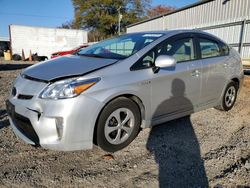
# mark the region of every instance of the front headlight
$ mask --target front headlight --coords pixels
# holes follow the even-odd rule
[[[48,86],[43,90],[39,96],[40,98],[45,99],[60,99],[71,98],[77,96],[95,84],[99,81],[100,81],[100,78],[92,78],[94,79],[89,79],[85,80],[81,79],[70,79],[56,82]]]

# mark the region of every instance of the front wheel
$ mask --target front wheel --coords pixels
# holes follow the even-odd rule
[[[136,103],[129,99],[124,97],[120,97],[109,103],[103,110],[100,115],[99,119],[97,123],[96,135],[97,145],[107,152],[114,152],[119,150],[125,147],[131,143],[135,138],[139,132],[140,128],[140,111]]]
[[[217,109],[225,111],[227,111],[231,110],[235,103],[237,96],[238,88],[238,84],[232,81],[227,85],[227,86],[223,95],[222,102],[221,100],[221,105],[217,107]]]

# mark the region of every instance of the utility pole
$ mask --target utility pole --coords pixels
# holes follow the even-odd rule
[[[121,24],[122,14],[120,12],[121,7],[120,7],[117,9],[118,13],[118,35],[122,34],[121,33]]]

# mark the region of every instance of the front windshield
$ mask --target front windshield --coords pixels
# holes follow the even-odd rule
[[[128,34],[107,40],[105,40],[93,45],[86,48],[84,48],[77,52],[77,55],[96,57],[101,58],[120,59],[124,59],[132,55],[143,48],[147,45],[164,35],[161,33],[137,33],[135,34]]]

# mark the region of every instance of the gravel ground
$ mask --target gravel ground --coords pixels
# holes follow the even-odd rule
[[[166,123],[163,125],[141,131],[137,138],[126,148],[114,154],[108,154],[96,147],[92,150],[72,152],[59,152],[36,148],[26,144],[14,135],[7,120],[4,102],[7,97],[14,79],[29,62],[7,62],[0,59],[0,186],[9,187],[49,187],[53,186],[94,187],[139,187],[143,188],[162,187],[233,187],[240,186],[245,187],[250,186],[250,82],[250,76],[245,76],[244,85],[236,103],[234,108],[228,112],[222,112],[214,109],[210,109],[194,114],[189,117],[183,118]]]

